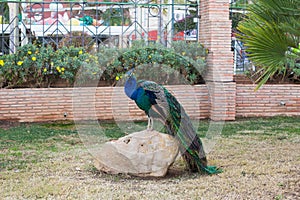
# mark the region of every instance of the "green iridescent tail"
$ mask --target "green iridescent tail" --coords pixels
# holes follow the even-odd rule
[[[195,172],[203,172],[209,174],[215,174],[220,173],[223,171],[215,166],[207,166],[207,161],[205,153],[203,147],[202,143],[195,130],[188,115],[185,112],[183,108],[173,95],[172,95],[166,90],[164,90],[169,105],[171,117],[166,124],[168,132],[173,135],[178,139],[180,146],[180,151],[184,160],[185,160],[190,171]]]
[[[216,174],[221,173],[224,171],[222,169],[218,168],[215,166],[206,166],[205,168],[205,172],[209,174]]]

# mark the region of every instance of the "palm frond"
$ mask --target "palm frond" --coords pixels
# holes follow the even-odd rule
[[[259,83],[257,89],[265,83],[277,72],[280,71],[287,66],[290,61],[286,54],[288,48],[298,46],[300,31],[300,17],[299,12],[300,4],[300,0],[256,0],[253,4],[248,7],[248,13],[244,21],[239,24],[238,29],[241,33],[239,36],[246,48],[249,57],[255,65],[263,67],[264,71],[257,81]]]

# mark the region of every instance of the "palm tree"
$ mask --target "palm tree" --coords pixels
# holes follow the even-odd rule
[[[299,56],[290,56],[289,49],[292,47],[297,48],[300,41],[300,0],[255,0],[247,9],[247,13],[245,19],[239,24],[238,29],[241,33],[240,38],[244,43],[247,49],[248,54],[251,60],[256,66],[260,66],[262,70],[261,69],[259,77],[257,80],[258,84],[257,89],[269,80],[274,74],[282,73],[284,78],[289,77],[291,74],[299,71],[296,64],[299,60]],[[300,76],[300,71],[298,75]]]

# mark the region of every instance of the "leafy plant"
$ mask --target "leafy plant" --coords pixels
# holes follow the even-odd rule
[[[32,44],[28,44],[19,48],[15,54],[4,55],[0,59],[0,75],[3,82],[1,86],[6,88],[21,87],[50,87],[55,82],[59,80],[65,80],[71,84],[75,81],[76,73],[83,64],[86,71],[93,70],[96,65],[96,59],[89,54],[84,52],[84,49],[72,47],[63,47],[55,51],[51,46],[43,46],[39,47]],[[96,73],[101,69],[97,68]]]
[[[189,6],[190,8],[194,8],[194,10],[190,9],[188,14],[187,12],[186,14],[187,14],[184,19],[182,19],[174,23],[174,28],[176,32],[186,31],[190,30],[197,29],[197,22],[194,22],[194,18],[198,18],[197,14],[198,10],[197,11],[197,6],[200,6],[194,2],[193,4],[191,0]]]
[[[189,16],[185,16],[187,17],[183,19],[178,21],[174,24],[174,29],[175,27],[176,32],[186,31],[188,30],[192,30],[197,28],[197,24],[193,19],[198,16],[194,15],[187,15]]]
[[[230,7],[232,9],[244,9],[248,6],[249,2],[249,0],[233,0],[232,2],[231,0]]]
[[[32,83],[36,87],[40,87],[43,81],[42,75],[42,71],[41,69],[43,64],[41,63],[45,60],[46,56],[45,54],[41,53],[37,47],[33,45],[26,45],[18,49],[19,50],[14,54],[6,55],[1,58],[0,63],[0,69],[3,81],[4,86],[9,87],[17,87],[26,82],[27,84],[32,85]]]
[[[81,31],[73,31],[67,35],[63,36],[63,38],[59,43],[59,48],[66,47],[84,47],[85,50],[90,53],[93,52],[94,48],[95,41],[92,36],[91,36],[88,34]]]
[[[110,26],[119,26],[124,25],[126,26],[130,24],[131,22],[129,13],[129,9],[127,8],[123,9],[119,8],[115,8],[111,7],[111,8],[106,10],[102,15],[102,17],[104,21],[105,25]]]
[[[128,50],[123,52],[122,55],[112,64],[116,67],[118,74],[125,70],[127,70],[135,66],[140,70],[141,70],[139,74],[144,74],[144,78],[151,77],[155,81],[163,84],[167,84],[170,79],[169,77],[173,77],[173,80],[180,76],[190,83],[193,84],[199,83],[203,83],[203,80],[201,76],[204,70],[206,65],[205,61],[206,51],[202,45],[197,43],[187,43],[183,41],[179,41],[172,44],[171,48],[167,48],[159,44],[141,47],[139,45]]]
[[[84,49],[71,46],[64,46],[59,49],[55,50],[50,46],[39,46],[32,44],[25,45],[19,48],[15,54],[11,54],[0,57],[0,78],[2,83],[1,87],[7,88],[24,87],[51,87],[56,83],[62,81],[66,82],[70,87],[76,82],[77,86],[82,86],[94,82],[98,83],[101,79],[110,85],[115,85],[117,82],[126,71],[134,66],[139,70],[140,78],[151,79],[162,84],[179,84],[178,79],[183,79],[191,84],[202,83],[204,82],[201,75],[205,69],[206,64],[205,61],[206,51],[200,43],[188,43],[180,41],[174,42],[171,48],[167,48],[159,44],[155,44],[148,46],[141,44],[144,42],[136,42],[132,47],[125,49],[112,48],[101,46],[95,55],[88,53]]]
[[[244,21],[239,24],[238,29],[241,33],[239,36],[244,43],[249,56],[253,63],[260,69],[257,73],[259,76],[257,80],[259,83],[257,87],[258,88],[265,83],[271,78],[280,74],[283,80],[291,78],[295,79],[299,79],[299,75],[294,76],[298,70],[298,65],[295,64],[299,62],[299,57],[295,58],[291,58],[289,51],[289,48],[293,47],[297,47],[300,41],[300,16],[299,14],[300,2],[296,0],[257,0],[248,6],[248,12]]]

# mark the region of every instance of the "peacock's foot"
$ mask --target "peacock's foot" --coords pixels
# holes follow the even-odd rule
[[[147,131],[153,131],[154,130],[153,127],[147,127]]]
[[[147,129],[147,131],[153,131],[154,129],[153,130],[153,125],[152,124],[148,124]]]

